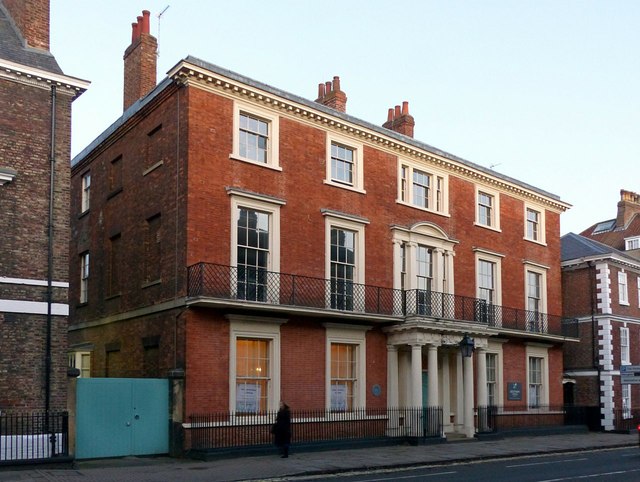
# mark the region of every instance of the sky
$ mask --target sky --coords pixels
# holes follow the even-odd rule
[[[347,95],[347,114],[381,126],[386,120],[387,110],[406,101],[415,120],[415,139],[554,194],[573,206],[561,216],[561,233],[580,232],[595,223],[615,217],[621,189],[640,191],[640,0],[254,0],[51,0],[51,50],[65,74],[92,82],[88,90],[73,103],[72,158],[122,114],[123,54],[131,41],[131,24],[144,9],[151,10],[151,33],[159,39],[158,80],[188,54],[310,100],[316,99],[318,84],[340,75],[342,89]]]

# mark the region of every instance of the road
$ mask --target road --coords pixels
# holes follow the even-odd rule
[[[392,481],[405,482],[423,481],[432,482],[488,481],[493,482],[554,482],[584,480],[593,481],[627,481],[640,480],[640,450],[636,448],[624,448],[566,454],[516,458],[460,464],[444,465],[397,470],[387,470],[340,474],[334,474],[330,476],[300,477],[282,478],[277,480],[301,481],[306,480],[342,482],[388,482]]]

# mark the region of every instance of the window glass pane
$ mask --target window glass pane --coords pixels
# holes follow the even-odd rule
[[[333,143],[331,144],[331,178],[332,180],[348,184],[353,186],[354,153],[354,150],[350,148]]]
[[[266,301],[267,295],[267,278],[266,274],[269,266],[269,214],[241,207],[238,214],[237,239],[237,274],[238,278],[237,293],[238,298],[255,301]]]
[[[239,123],[240,132],[238,133],[239,145],[239,153],[242,157],[263,163],[267,163],[268,141],[268,122],[253,116],[241,112]]]
[[[349,310],[353,310],[353,286],[355,271],[355,263],[356,255],[355,251],[356,233],[351,231],[338,228],[332,228],[331,231],[331,297],[331,307],[336,309]]]
[[[255,413],[267,411],[268,406],[268,389],[270,380],[269,340],[237,338],[236,343],[236,411],[243,413]]]
[[[356,350],[356,345],[333,343],[331,345],[331,409],[335,411],[347,411],[352,409],[354,405],[354,389],[357,381]]]

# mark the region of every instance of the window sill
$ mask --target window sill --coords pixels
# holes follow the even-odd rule
[[[107,199],[108,200],[109,200],[116,196],[123,191],[123,187],[119,187],[108,194]]]
[[[114,300],[112,299],[120,298],[122,296],[121,293],[116,293],[118,294],[115,294],[105,297],[105,301]]]
[[[88,306],[88,302],[81,302],[76,305],[76,308],[82,308]]]
[[[325,179],[323,182],[327,185],[355,192],[361,194],[366,194],[366,190],[340,183]]]
[[[145,170],[143,171],[142,175],[143,177],[147,175],[163,165],[165,161],[161,160],[160,161],[154,164]]]
[[[619,301],[619,305],[622,306],[630,306],[630,303],[625,301]]]
[[[229,158],[232,160],[243,162],[257,166],[277,171],[282,171],[282,168],[280,166],[273,163],[264,163],[253,160],[246,158],[240,156],[235,154],[229,154]]]
[[[141,284],[141,289],[145,289],[154,286],[159,285],[163,282],[162,281],[161,279],[157,279],[152,281],[147,282],[142,285]]]
[[[427,212],[441,216],[448,217],[451,215],[447,212],[442,212],[414,205],[415,204],[408,203],[398,199],[397,198],[396,203],[405,206],[422,211]]]
[[[539,240],[535,240],[525,237],[523,237],[524,240],[532,243],[537,244],[541,246],[547,246],[546,242]]]
[[[474,222],[474,225],[478,227],[486,229],[497,232],[502,232],[500,228],[498,227],[486,226],[488,225],[481,224],[477,222]]]
[[[88,215],[90,211],[89,209],[86,210],[80,213],[77,217],[77,219],[80,219]]]

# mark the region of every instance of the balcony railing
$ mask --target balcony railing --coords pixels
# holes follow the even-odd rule
[[[342,280],[331,280],[274,272],[256,268],[234,267],[205,263],[198,263],[188,267],[188,296],[192,298],[204,297],[235,301],[239,300],[259,303],[401,318],[415,315],[478,324],[495,328],[573,337],[578,337],[577,320],[569,320],[549,314],[494,305],[480,299],[426,290],[401,290],[354,283]]]

